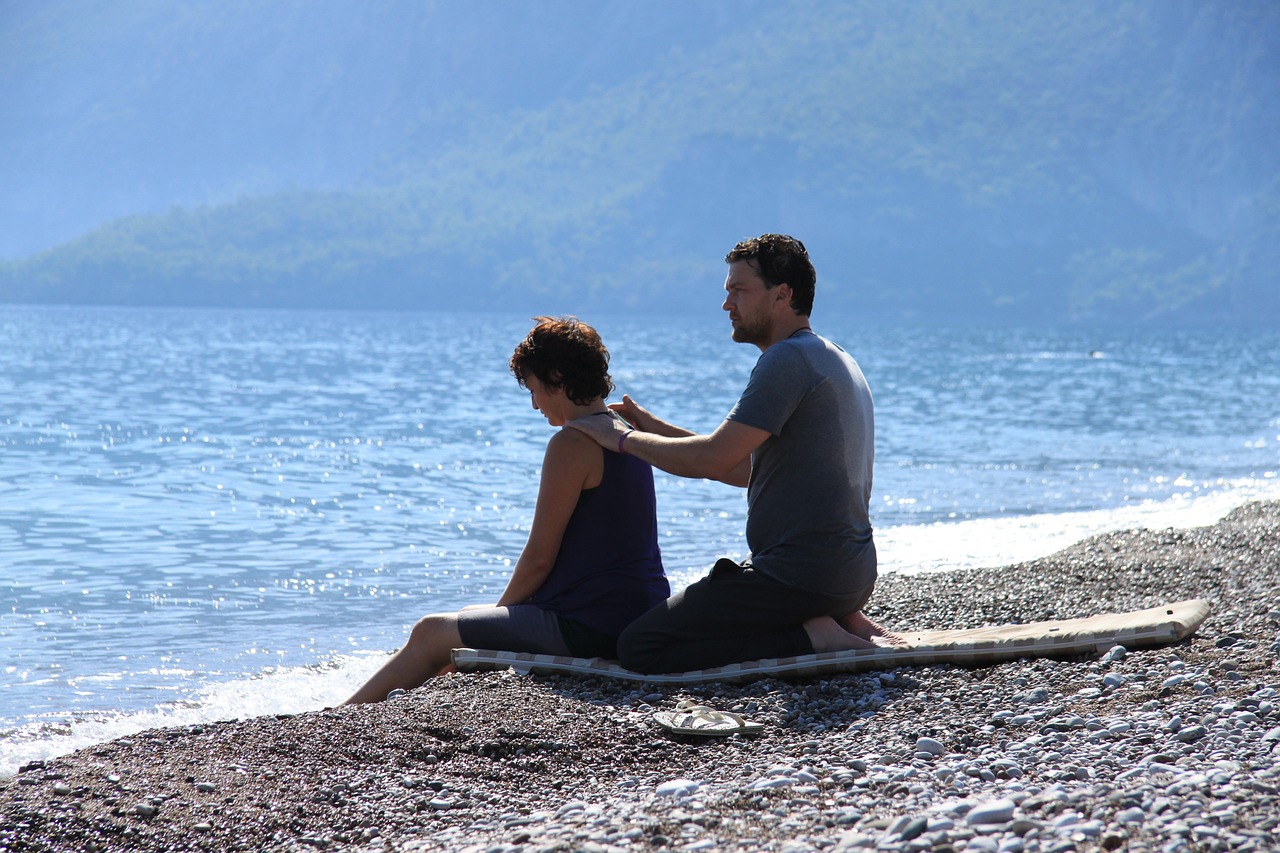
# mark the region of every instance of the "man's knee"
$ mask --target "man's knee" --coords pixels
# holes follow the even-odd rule
[[[643,674],[655,674],[661,672],[660,658],[663,647],[661,641],[657,639],[640,624],[642,620],[638,620],[627,627],[619,637],[617,642],[619,662],[623,668]]]

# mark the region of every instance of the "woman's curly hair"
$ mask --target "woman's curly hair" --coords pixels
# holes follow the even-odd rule
[[[599,335],[592,327],[572,316],[557,318],[542,316],[534,318],[537,324],[516,348],[509,362],[511,371],[522,388],[527,388],[526,377],[532,374],[542,384],[550,388],[563,388],[569,400],[578,405],[586,405],[598,398],[605,398],[614,388],[608,369],[610,356]]]

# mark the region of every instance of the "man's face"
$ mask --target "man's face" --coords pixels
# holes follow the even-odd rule
[[[766,345],[771,341],[773,329],[773,307],[777,294],[766,288],[765,283],[756,270],[746,259],[730,263],[725,284],[726,298],[721,308],[728,312],[733,329],[733,338],[736,342]]]

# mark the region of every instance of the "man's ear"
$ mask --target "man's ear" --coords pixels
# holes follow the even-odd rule
[[[789,306],[791,303],[793,294],[791,286],[785,282],[777,285],[773,290],[778,294],[775,298],[783,301]],[[782,292],[785,288],[785,294]]]

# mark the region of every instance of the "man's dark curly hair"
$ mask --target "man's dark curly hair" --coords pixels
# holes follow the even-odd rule
[[[572,316],[557,318],[542,316],[534,318],[537,324],[516,348],[509,362],[510,369],[522,388],[527,388],[526,377],[533,374],[541,384],[550,388],[563,388],[569,400],[578,405],[586,405],[598,398],[605,398],[614,388],[608,371],[609,355],[599,335],[592,327]]]
[[[758,237],[741,241],[725,256],[726,263],[745,260],[758,272],[768,290],[785,283],[792,287],[792,296],[790,306],[796,314],[807,316],[811,313],[816,285],[816,273],[803,242],[789,236],[777,234],[765,234]]]

